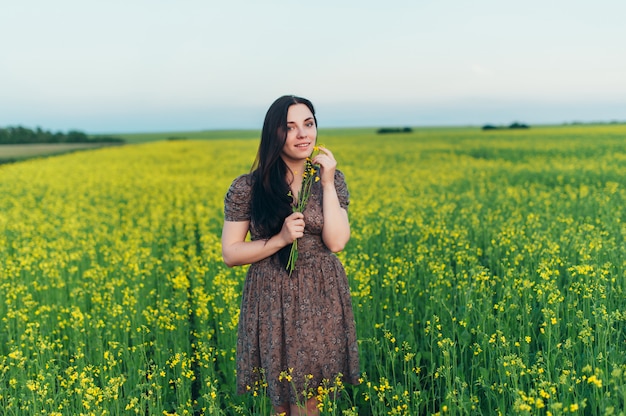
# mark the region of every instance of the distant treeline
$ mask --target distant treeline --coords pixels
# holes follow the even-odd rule
[[[496,126],[488,124],[489,125],[484,125],[481,130],[490,130],[511,129],[528,129],[529,127],[528,125],[521,123],[515,122],[513,123],[507,127],[501,126]]]
[[[83,132],[75,130],[68,131],[67,133],[59,132],[54,133],[50,131],[44,130],[39,127],[34,130],[20,126],[12,127],[0,128],[0,144],[7,144],[62,143],[101,143],[105,142],[110,143],[121,143],[125,141],[121,138],[109,136],[95,136],[91,137]]]
[[[381,134],[400,133],[411,133],[412,129],[409,127],[398,128],[394,128],[384,127],[386,128],[381,128],[377,130],[377,134]]]

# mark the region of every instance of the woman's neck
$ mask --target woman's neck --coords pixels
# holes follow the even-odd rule
[[[305,165],[305,161],[284,160],[287,167],[286,179],[294,201],[296,201],[299,195],[302,185],[303,176]]]
[[[305,166],[306,160],[287,160],[283,159],[288,169],[287,176],[287,181],[290,182],[294,179],[303,174]]]

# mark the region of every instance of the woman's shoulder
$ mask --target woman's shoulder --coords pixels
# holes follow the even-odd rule
[[[336,169],[334,174],[335,182],[341,182],[345,183],[346,179],[345,174],[341,171],[342,170]]]
[[[249,173],[240,175],[233,180],[227,192],[226,197],[227,201],[237,202],[241,202],[249,199],[252,193],[253,181],[253,175]]]
[[[250,219],[251,202],[253,175],[249,174],[243,174],[234,179],[229,188],[224,199],[224,208],[225,220],[230,221],[246,221]]]
[[[254,176],[252,173],[245,173],[247,174],[242,174],[236,177],[232,182],[230,188],[233,190],[249,189],[253,186]]]
[[[335,177],[334,179],[336,191],[339,199],[340,205],[342,208],[347,209],[350,202],[350,196],[345,178],[345,176],[343,172],[339,170],[335,170]]]

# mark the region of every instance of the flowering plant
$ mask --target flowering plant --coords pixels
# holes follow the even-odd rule
[[[292,208],[293,212],[304,212],[311,193],[313,183],[321,180],[317,174],[317,165],[314,165],[310,157],[306,159],[303,175],[302,185],[296,201]],[[293,241],[291,248],[288,262],[286,267],[290,277],[295,267],[298,256],[298,249],[297,244],[298,240],[297,239]],[[315,146],[313,151],[319,151],[319,147]],[[291,192],[288,193],[291,197]]]

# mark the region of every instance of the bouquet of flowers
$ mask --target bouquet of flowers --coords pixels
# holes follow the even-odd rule
[[[312,163],[312,160],[309,156],[306,161],[303,176],[302,186],[296,202],[293,206],[293,212],[298,212],[302,213],[305,209],[310,196],[313,183],[321,180],[317,174],[317,166]],[[298,240],[296,239],[292,244],[288,262],[286,267],[290,277],[295,267],[298,256],[298,249],[297,244]],[[318,146],[314,147],[314,151],[319,151]]]

